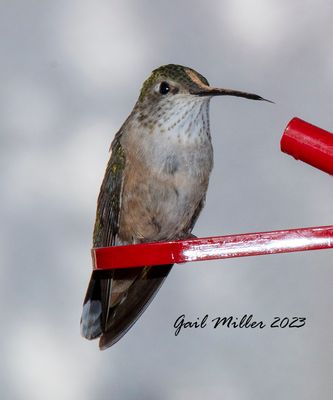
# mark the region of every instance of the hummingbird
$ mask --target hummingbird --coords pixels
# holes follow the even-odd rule
[[[192,236],[192,230],[204,205],[210,175],[213,165],[213,150],[210,131],[209,104],[212,97],[219,96],[235,96],[255,100],[267,100],[258,95],[235,90],[218,88],[210,86],[207,79],[193,69],[182,65],[168,64],[155,69],[143,84],[139,97],[131,113],[115,136],[110,148],[111,154],[98,197],[96,217],[93,235],[93,247],[105,247],[149,242],[185,239]],[[160,266],[145,266],[104,271],[93,271],[84,301],[80,326],[82,336],[88,339],[100,338],[99,347],[103,350],[115,344],[133,325],[146,309],[172,268],[172,264]]]

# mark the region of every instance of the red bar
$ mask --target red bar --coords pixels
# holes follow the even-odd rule
[[[306,122],[298,118],[293,118],[287,126],[281,140],[281,150],[297,159],[301,160],[323,171],[333,175],[333,134],[320,128]]]
[[[151,266],[192,261],[198,261],[270,254],[333,248],[333,225],[329,226],[314,227],[234,235],[192,239],[177,241],[148,243],[132,245],[97,248],[92,248],[93,269],[109,269],[133,267],[149,265]]]

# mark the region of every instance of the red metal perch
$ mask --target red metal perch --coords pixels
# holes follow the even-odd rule
[[[133,267],[148,265],[160,265],[174,263],[184,263],[190,261],[198,261],[270,254],[333,248],[333,225],[327,226],[303,228],[274,231],[182,240],[177,241],[148,243],[132,245],[97,248],[92,248],[93,268],[97,270]],[[288,125],[281,140],[281,150],[326,172],[333,174],[333,135],[330,133],[297,118],[293,118]]]
[[[293,118],[286,127],[280,143],[282,151],[292,156],[297,160],[301,160],[323,171],[333,175],[333,134],[298,118]]]
[[[132,245],[97,248],[92,249],[93,269],[106,269],[123,268],[147,265],[160,265],[174,263],[182,263],[190,261],[198,261],[270,254],[333,248],[333,225],[321,227],[305,228],[235,235],[202,238],[165,242],[148,243]]]

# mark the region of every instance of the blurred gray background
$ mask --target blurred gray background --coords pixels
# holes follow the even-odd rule
[[[182,399],[331,399],[333,386],[332,250],[238,259],[176,266],[149,308],[129,333],[114,347],[104,352],[98,351],[97,342],[84,341],[79,332],[81,306],[91,270],[90,247],[97,195],[109,155],[108,149],[114,134],[132,109],[143,81],[155,67],[166,63],[180,63],[199,70],[213,85],[254,92],[274,101],[275,105],[235,98],[215,98],[211,104],[211,127],[215,153],[215,164],[205,207],[194,231],[197,236],[205,236],[332,224],[333,177],[280,153],[279,143],[284,127],[294,115],[333,132],[332,104],[333,66],[333,4],[331,0],[165,1],[33,1],[2,0],[0,4],[1,54],[0,72],[1,204],[0,278],[1,336],[0,399],[29,400]],[[308,318],[305,328],[251,330],[210,328],[184,331],[175,338],[173,323],[183,313],[189,319],[230,315],[241,316],[246,313],[268,323],[276,316],[299,316]]]

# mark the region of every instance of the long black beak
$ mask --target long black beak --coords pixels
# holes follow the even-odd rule
[[[192,94],[200,96],[232,96],[241,97],[253,100],[257,100],[266,101],[271,103],[275,103],[262,97],[258,95],[250,93],[239,91],[230,89],[214,88],[215,87],[210,88],[208,87],[203,89],[199,88],[198,89],[194,89],[191,93]]]

